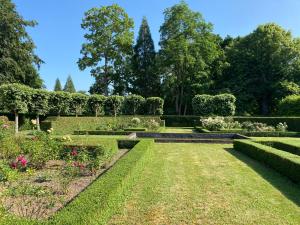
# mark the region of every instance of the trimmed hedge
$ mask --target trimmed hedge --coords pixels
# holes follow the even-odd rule
[[[246,140],[234,140],[234,149],[247,155],[250,157],[263,163],[289,178],[295,182],[300,183],[300,157],[291,153],[283,151],[261,144]]]
[[[223,116],[231,116],[235,114],[235,110],[236,108],[235,104],[236,100],[235,96],[230,94],[222,94],[213,96],[204,94],[205,95],[196,95],[192,100],[192,104],[193,110],[196,115],[205,116],[210,116],[214,115]]]
[[[278,112],[280,115],[291,116],[300,116],[300,95],[291,95],[286,97],[279,102],[278,108]]]
[[[133,132],[129,131],[113,131],[97,130],[76,130],[78,131],[74,131],[74,135],[128,135]]]
[[[128,128],[131,123],[132,118],[137,117],[141,120],[141,125],[148,123],[153,120],[160,124],[163,124],[159,116],[127,116],[109,117],[103,116],[105,117],[48,117],[46,120],[42,122],[41,127],[44,131],[52,128],[54,129],[54,134],[61,135],[68,134],[72,134],[76,131],[80,131],[81,130],[85,131],[106,130],[106,127],[109,128],[112,126],[118,125],[118,127]]]
[[[128,192],[133,186],[147,162],[150,158],[151,154],[151,148],[154,143],[154,140],[141,140],[131,151],[117,162],[110,170],[97,180],[86,190],[80,194],[77,198],[55,215],[49,222],[49,224],[70,224],[74,225],[79,224],[106,224],[109,219],[122,204]]]
[[[293,154],[298,155],[300,156],[300,147],[298,146],[297,146],[280,141],[261,141],[257,142],[259,143],[278,149],[284,151],[289,152]]]
[[[288,126],[288,131],[293,131],[300,132],[300,117],[240,117],[236,116],[234,117],[229,117],[234,119],[234,121],[237,121],[241,123],[246,121],[255,122],[265,123],[266,124],[274,127],[280,123],[286,122]],[[184,127],[189,127],[200,126],[200,120],[201,116],[186,116],[168,115],[164,115],[160,118],[165,121],[166,126],[173,127],[181,126]]]

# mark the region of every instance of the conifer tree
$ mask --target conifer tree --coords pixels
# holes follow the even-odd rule
[[[75,93],[76,91],[74,84],[70,75],[69,75],[65,84],[63,91],[71,93]]]
[[[159,95],[160,80],[157,68],[156,61],[156,55],[154,43],[151,34],[149,26],[146,18],[144,17],[140,26],[139,33],[136,44],[134,47],[134,53],[132,61],[132,67],[133,73],[132,71],[133,76],[132,83],[133,88],[132,92],[146,97]]]
[[[55,83],[54,90],[55,91],[62,91],[62,88],[61,83],[59,79],[60,78],[57,78]]]

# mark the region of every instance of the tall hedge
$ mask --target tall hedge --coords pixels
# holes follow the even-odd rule
[[[278,112],[280,115],[287,116],[300,116],[300,95],[290,95],[281,100],[278,106]]]
[[[145,101],[144,97],[143,97],[139,95],[129,95],[125,97],[123,106],[123,110],[125,115],[134,115],[138,114],[142,112],[142,108],[144,105]]]
[[[56,114],[59,116],[62,114],[67,114],[70,112],[71,94],[67,92],[59,91],[55,92],[50,92],[49,103],[51,107],[51,112]]]
[[[106,99],[106,97],[102,95],[95,94],[90,96],[87,102],[87,106],[90,112],[94,113],[95,117],[96,117],[101,114],[104,114],[104,106]]]
[[[19,117],[19,113],[27,113],[29,108],[28,109],[28,104],[30,101],[31,93],[32,89],[24,85],[18,84],[5,84],[1,86],[0,87],[0,107],[2,111],[6,112],[10,112],[14,114],[15,116],[15,132],[18,133]]]
[[[72,93],[71,96],[71,103],[72,107],[71,107],[75,112],[76,117],[82,114],[85,107],[87,103],[89,97],[87,95],[80,93]]]
[[[107,115],[112,115],[116,117],[116,116],[121,114],[121,110],[123,106],[124,98],[123,96],[113,95],[109,96],[108,96],[105,101],[105,111]]]
[[[150,97],[146,99],[145,106],[146,110],[146,114],[153,115],[162,115],[163,113],[164,100],[162,98],[158,97]]]
[[[31,100],[29,105],[30,107],[30,112],[34,113],[36,116],[36,121],[37,129],[40,130],[40,115],[44,115],[48,113],[49,111],[49,102],[48,102],[50,95],[48,91],[40,89],[33,89],[31,93]]]
[[[234,96],[230,94],[222,94],[218,95],[214,95],[216,96],[208,95],[196,95],[192,100],[192,104],[193,110],[195,115],[204,116],[210,116],[214,115],[221,116],[231,116],[235,114],[235,110],[236,108],[235,104],[236,100],[235,96]]]

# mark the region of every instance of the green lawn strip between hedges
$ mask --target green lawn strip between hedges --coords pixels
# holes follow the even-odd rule
[[[139,180],[137,181],[124,205],[113,217],[108,224],[120,225],[135,224],[143,225],[156,224],[229,224],[234,225],[238,224],[253,225],[262,224],[266,225],[283,224],[300,224],[299,218],[300,214],[300,188],[285,177],[266,167],[262,164],[232,149],[232,145],[202,144],[176,144],[172,143],[164,144],[155,143],[152,158],[148,166],[143,170]]]
[[[55,215],[54,218],[49,221],[49,224],[61,224],[65,225],[70,224],[106,224],[106,222],[114,212],[121,204],[127,193],[139,176],[139,174],[143,169],[146,162],[148,160],[151,153],[151,148],[153,144],[153,140],[142,140],[125,156],[109,171],[91,185],[87,190],[83,192],[72,202]]]
[[[265,164],[270,167],[282,174],[288,177],[295,182],[300,183],[300,156],[290,153],[286,151],[279,150],[275,148],[248,140],[234,140],[234,149],[243,153],[247,155],[252,158],[264,163]]]

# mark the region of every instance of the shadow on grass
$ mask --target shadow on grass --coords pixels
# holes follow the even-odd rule
[[[299,206],[300,206],[300,185],[297,184],[293,182],[286,177],[280,174],[271,168],[268,167],[262,163],[251,158],[239,152],[238,152],[231,148],[225,148],[225,150],[235,157],[241,161],[245,163],[271,184],[273,186],[277,189],[286,197],[292,201]]]

